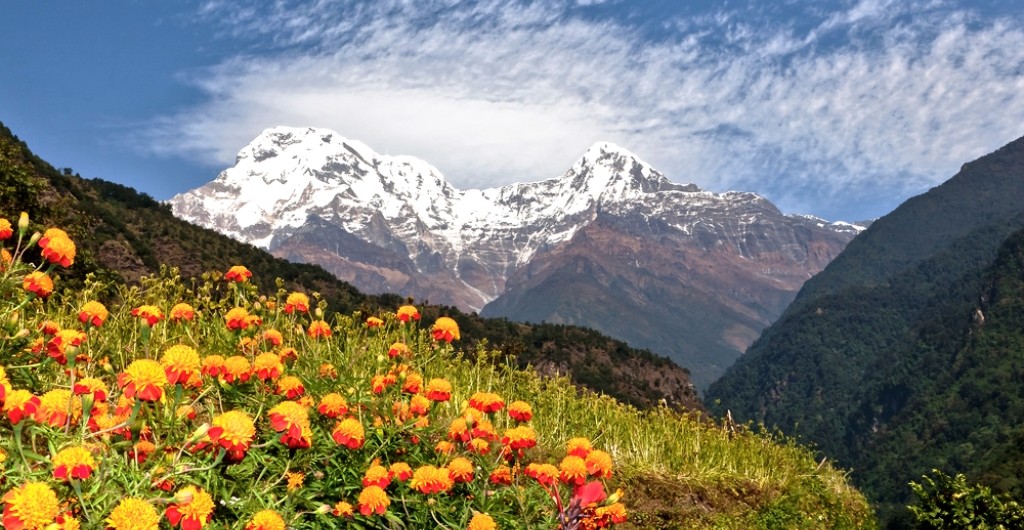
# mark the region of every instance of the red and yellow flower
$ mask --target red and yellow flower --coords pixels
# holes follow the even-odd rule
[[[454,340],[460,339],[459,327],[456,321],[449,317],[439,317],[435,322],[432,328],[432,335],[434,340],[447,342],[450,343]]]
[[[27,417],[33,417],[38,408],[40,403],[40,399],[25,389],[18,389],[8,392],[3,406],[3,410],[7,415],[12,424],[17,424]]]
[[[586,464],[583,458],[570,454],[563,458],[559,466],[559,478],[563,483],[573,486],[581,486],[585,483],[588,473]]]
[[[144,401],[159,401],[163,396],[163,391],[167,381],[167,376],[163,367],[159,362],[149,359],[139,359],[132,362],[118,377],[118,384],[124,390],[124,395],[130,398],[137,397]]]
[[[295,312],[305,313],[309,311],[310,303],[308,296],[300,292],[293,292],[288,295],[286,300],[284,309],[285,313],[291,314]]]
[[[72,446],[60,450],[52,457],[53,470],[52,474],[55,480],[68,481],[72,479],[85,480],[89,478],[92,472],[96,467],[96,462],[92,454],[87,448],[80,446]]]
[[[402,385],[402,393],[417,395],[420,392],[423,384],[423,379],[421,375],[416,373],[408,373]]]
[[[240,265],[236,265],[229,268],[229,269],[224,275],[224,280],[239,283],[243,283],[248,282],[252,275],[251,271],[244,266]]]
[[[252,369],[258,379],[262,381],[271,380],[275,380],[280,376],[284,369],[284,367],[278,355],[274,353],[262,353],[254,359]]]
[[[500,410],[505,407],[505,402],[498,394],[486,392],[476,392],[469,398],[469,406],[484,413],[492,413]]]
[[[64,267],[69,267],[74,263],[74,259],[76,255],[76,247],[74,242],[65,234],[62,236],[58,234],[53,237],[46,240],[45,246],[42,239],[40,241],[41,251],[41,255],[44,259],[53,264],[58,264]]]
[[[359,511],[362,515],[367,516],[374,514],[383,515],[390,504],[390,500],[384,490],[378,486],[367,486],[360,494],[358,498]]]
[[[27,274],[23,279],[23,286],[24,290],[40,298],[46,298],[51,294],[54,288],[53,280],[45,273],[38,271],[34,271]]]
[[[474,466],[471,461],[464,457],[456,457],[449,462],[446,467],[452,480],[456,483],[463,482],[469,482],[473,480],[474,476]]]
[[[409,305],[403,305],[397,309],[397,319],[402,322],[419,321],[421,317],[416,307]]]
[[[559,472],[558,468],[551,464],[543,463],[532,463],[527,466],[523,472],[525,475],[535,479],[541,484],[547,486],[553,485],[559,476]]]
[[[362,481],[363,487],[376,486],[386,489],[391,482],[391,476],[388,470],[384,467],[378,464],[375,464],[370,466],[364,474]]]
[[[382,326],[385,322],[380,318],[375,316],[371,316],[366,319],[366,323],[367,327],[372,328],[378,328]]]
[[[343,501],[338,501],[334,506],[331,513],[338,517],[352,517],[354,514],[354,509],[350,502]]]
[[[388,356],[392,358],[403,357],[408,357],[411,353],[411,349],[405,344],[401,342],[394,342],[390,347],[388,352]]]
[[[43,530],[53,523],[60,511],[58,498],[50,486],[41,482],[29,481],[11,489],[0,499],[4,504],[2,520],[4,528],[10,530]]]
[[[268,329],[263,332],[263,340],[275,347],[279,346],[283,343],[284,339],[282,333],[275,329]]]
[[[452,387],[450,382],[445,379],[439,378],[435,378],[430,380],[427,384],[425,393],[426,397],[432,401],[448,401],[451,396]]]
[[[238,410],[231,410],[219,415],[212,420],[212,425],[206,434],[212,443],[225,449],[230,460],[239,461],[244,457],[255,436],[255,424],[253,420],[246,412]]]
[[[153,305],[142,305],[131,310],[131,314],[143,320],[148,326],[152,327],[160,321],[164,319],[164,315],[158,307]]]
[[[347,402],[341,394],[337,393],[329,393],[322,397],[317,409],[320,414],[333,419],[337,419],[347,414],[348,410]]]
[[[258,511],[245,526],[245,530],[285,530],[286,526],[285,522],[281,515],[274,510],[270,509]]]
[[[219,378],[227,383],[244,382],[248,381],[251,375],[251,366],[247,358],[239,355],[228,357],[224,362],[223,369]]]
[[[532,408],[529,404],[524,401],[513,401],[508,408],[508,413],[511,418],[518,422],[527,422],[531,420],[533,415]]]
[[[87,335],[82,331],[70,329],[64,329],[56,332],[50,340],[46,344],[48,355],[62,365],[68,363],[68,352],[74,357],[79,346],[87,339]]]
[[[104,381],[100,379],[91,377],[86,377],[76,381],[73,390],[74,395],[91,395],[93,400],[100,402],[106,401],[109,393],[108,387]]]
[[[487,514],[478,512],[471,518],[466,530],[497,530],[497,525],[493,518]]]
[[[201,530],[212,518],[215,505],[211,495],[204,490],[191,485],[183,488],[175,493],[174,502],[169,505],[165,512],[168,521],[172,527],[179,526],[183,530]]]
[[[164,369],[168,384],[179,384],[186,385],[192,380],[198,379],[201,372],[201,362],[198,352],[190,346],[186,345],[175,345],[165,350],[161,358],[160,363]]]
[[[579,437],[575,437],[567,440],[567,448],[566,455],[574,455],[585,459],[590,452],[591,452],[592,448],[591,442],[587,438]]]
[[[33,417],[38,423],[50,425],[56,427],[62,427],[69,424],[76,425],[82,413],[82,404],[80,399],[74,397],[71,391],[66,389],[55,389],[47,392],[39,398],[39,404]]]
[[[190,304],[182,302],[175,305],[171,308],[170,315],[170,319],[175,322],[186,321],[192,321],[195,317],[195,309]]]
[[[201,364],[201,374],[211,377],[216,377],[222,374],[225,368],[225,359],[220,355],[209,355],[202,359]]]
[[[515,450],[522,449],[527,449],[535,446],[537,441],[535,432],[529,425],[520,425],[506,430],[502,438],[502,444],[507,446],[511,449]]]
[[[13,235],[13,229],[12,225],[8,219],[4,218],[0,218],[0,240],[5,240],[9,238]]]
[[[139,498],[125,498],[115,507],[106,521],[108,530],[158,530],[160,517],[156,509],[151,503]]]
[[[454,483],[447,468],[440,468],[430,465],[424,465],[416,469],[408,486],[415,490],[425,494],[443,493],[448,491],[453,487]]]
[[[416,394],[410,400],[410,412],[419,415],[426,415],[429,411],[431,401],[421,394]]]
[[[103,304],[97,301],[87,301],[81,308],[78,318],[81,323],[90,325],[94,327],[100,327],[109,316],[109,312]]]
[[[250,324],[248,310],[242,307],[234,307],[225,314],[225,321],[226,325],[229,330],[245,330]]]
[[[351,449],[357,449],[363,446],[365,438],[365,431],[363,425],[355,418],[349,417],[338,422],[332,432],[332,437],[337,444],[345,446]]]
[[[586,466],[589,474],[597,478],[611,478],[613,465],[611,456],[604,451],[598,450],[592,450],[587,455],[585,459]]]
[[[505,465],[500,465],[492,471],[488,479],[490,483],[497,485],[512,485],[512,475],[511,468]]]
[[[389,469],[389,473],[391,477],[401,482],[403,482],[409,479],[413,476],[413,471],[407,462],[396,462],[391,465]]]
[[[278,379],[276,393],[285,395],[287,399],[296,399],[300,397],[305,393],[305,389],[301,380],[295,376],[286,376]]]
[[[284,401],[270,409],[268,415],[271,426],[276,432],[282,433],[280,440],[286,446],[293,449],[310,447],[312,434],[307,407],[293,401]]]
[[[324,320],[318,320],[311,322],[307,330],[307,335],[312,338],[316,339],[329,337],[333,334],[330,327]]]

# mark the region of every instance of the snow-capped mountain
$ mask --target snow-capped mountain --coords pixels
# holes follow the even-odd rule
[[[596,249],[589,258],[608,263],[627,260],[634,269],[674,269],[702,278],[716,277],[728,269],[732,286],[719,294],[708,292],[719,288],[716,282],[686,280],[702,297],[721,298],[747,320],[738,328],[734,321],[717,335],[737,356],[761,328],[778,315],[806,279],[825,266],[858,231],[858,227],[801,216],[786,216],[760,195],[742,192],[713,193],[674,183],[627,150],[607,142],[596,143],[561,177],[488,189],[456,189],[432,165],[413,157],[380,155],[364,144],[325,129],[279,127],[267,130],[239,152],[235,166],[224,170],[214,181],[170,199],[174,213],[180,217],[253,244],[291,260],[317,263],[368,292],[392,292],[438,303],[514,317],[527,304],[530,320],[560,320],[600,328],[600,323],[579,321],[581,311],[537,312],[536,308],[560,306],[533,289],[554,270],[564,273],[557,259],[603,228],[616,231],[615,254]],[[649,256],[617,248],[620,243],[635,250],[651,244],[668,261],[648,264]],[[769,302],[744,300],[745,293],[762,287],[783,294]],[[651,348],[674,358],[698,373],[698,369],[669,351]],[[705,271],[692,270],[697,262],[705,263]],[[731,360],[714,363],[723,369]]]

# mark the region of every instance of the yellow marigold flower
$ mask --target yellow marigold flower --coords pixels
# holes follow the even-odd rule
[[[606,526],[610,524],[619,524],[627,521],[627,513],[624,505],[620,502],[616,502],[610,505],[598,507],[595,511],[595,516],[599,521],[604,522]]]
[[[333,515],[340,517],[350,517],[354,515],[354,511],[353,506],[349,503],[344,501],[340,501],[336,503],[332,511]]]
[[[382,326],[384,322],[381,318],[375,316],[367,317],[366,323],[367,327],[372,328],[378,328]]]
[[[440,468],[430,465],[425,465],[416,469],[410,482],[409,487],[420,492],[425,494],[442,493],[446,492],[452,488],[454,483],[447,468]]]
[[[40,248],[46,247],[51,239],[60,237],[69,238],[67,232],[59,228],[51,227],[44,232],[38,242]]]
[[[42,247],[41,256],[49,262],[54,264],[58,264],[64,267],[69,267],[74,263],[74,259],[76,255],[76,247],[73,241],[67,235],[54,237],[48,240],[46,245]]]
[[[293,292],[287,296],[284,311],[289,314],[296,312],[304,313],[309,311],[310,302],[308,296],[300,292]]]
[[[84,303],[79,313],[79,319],[81,323],[97,327],[101,326],[109,316],[109,312],[103,304],[97,301],[91,301]]]
[[[159,401],[163,395],[163,390],[167,382],[167,376],[163,366],[155,360],[147,359],[138,359],[130,364],[118,377],[118,383],[127,397],[137,397],[144,401]]]
[[[376,486],[383,488],[387,488],[391,481],[391,477],[389,471],[378,463],[370,466],[364,474],[362,481],[363,487]]]
[[[321,378],[329,379],[333,379],[337,377],[337,370],[332,364],[328,363],[322,363],[319,367],[318,372]]]
[[[583,458],[575,455],[567,455],[561,462],[559,466],[559,477],[562,482],[568,485],[576,486],[580,486],[584,484],[588,475],[586,463]]]
[[[170,319],[176,322],[183,321],[192,321],[195,316],[195,309],[190,304],[181,302],[173,306],[170,312]]]
[[[448,437],[450,440],[464,442],[468,442],[471,437],[466,419],[462,417],[453,419],[449,428]]]
[[[308,336],[315,339],[330,337],[332,333],[330,326],[324,320],[316,320],[311,323],[307,331]]]
[[[423,384],[423,378],[420,374],[414,373],[409,373],[402,385],[402,392],[415,395],[419,393]]]
[[[255,424],[252,418],[244,411],[232,410],[219,415],[212,420],[212,426],[206,434],[213,443],[225,449],[230,459],[234,461],[240,461],[244,456],[255,436]]]
[[[515,401],[509,405],[508,410],[509,416],[518,422],[526,422],[532,419],[532,407],[527,403],[523,401]]]
[[[275,380],[280,376],[284,369],[284,367],[278,355],[273,353],[262,353],[255,358],[253,364],[253,370],[260,381]]]
[[[276,394],[284,394],[289,399],[295,399],[302,396],[305,391],[303,384],[299,378],[294,376],[286,376],[278,379],[277,390]]]
[[[542,485],[553,485],[558,478],[559,474],[559,470],[554,465],[545,463],[530,463],[523,472],[526,475],[535,479]]]
[[[286,363],[291,362],[297,360],[298,356],[298,351],[294,348],[290,347],[286,347],[281,349],[278,353],[280,359],[282,363]]]
[[[421,394],[416,394],[410,400],[410,412],[419,415],[425,415],[428,413],[431,401]]]
[[[225,315],[225,319],[226,325],[229,330],[244,330],[250,325],[249,318],[250,316],[246,308],[241,307],[236,307],[229,310]]]
[[[65,481],[72,479],[84,480],[89,478],[92,472],[96,467],[96,463],[90,451],[84,447],[80,446],[73,446],[62,449],[55,454],[52,459],[52,463],[54,468],[52,474],[55,479]]]
[[[275,431],[283,433],[279,441],[291,448],[308,448],[311,444],[311,427],[307,407],[293,401],[284,401],[270,409],[268,415],[271,426]]]
[[[455,449],[454,443],[446,440],[440,440],[435,446],[435,451],[440,454],[448,455],[453,453]]]
[[[70,421],[71,425],[76,425],[82,413],[82,404],[80,399],[74,397],[70,390],[62,389],[54,389],[40,396],[38,407],[33,418],[38,422],[56,427],[63,427]]]
[[[154,506],[147,501],[137,498],[125,498],[115,507],[106,521],[109,529],[114,530],[158,530],[160,517]]]
[[[225,359],[220,355],[210,355],[202,359],[201,366],[202,374],[207,376],[214,377],[221,375],[224,371]]]
[[[459,327],[455,320],[449,317],[440,317],[436,320],[432,330],[432,335],[435,341],[444,341],[450,343],[454,340],[460,339]]]
[[[469,406],[484,413],[492,413],[502,409],[505,405],[504,401],[497,393],[477,392],[470,397]]]
[[[24,290],[40,298],[46,298],[51,294],[54,288],[53,280],[45,273],[39,271],[35,271],[26,275],[23,279],[23,286]]]
[[[317,409],[320,414],[335,419],[344,416],[348,411],[347,401],[340,393],[330,393],[322,397]]]
[[[8,219],[4,218],[0,218],[0,240],[5,240],[9,238],[13,235],[13,228],[11,223]]]
[[[287,491],[291,492],[295,491],[299,489],[303,486],[305,478],[305,474],[301,472],[292,472],[290,471],[285,473],[286,478],[287,482]]]
[[[433,378],[427,384],[425,394],[427,398],[433,401],[448,401],[451,396],[452,387],[450,382],[445,379],[439,378]]]
[[[263,332],[263,340],[269,343],[273,346],[280,346],[283,342],[284,338],[281,332],[275,329],[268,329]]]
[[[87,339],[87,335],[81,331],[70,329],[64,329],[56,332],[46,344],[48,355],[56,360],[59,364],[63,365],[68,362],[68,353],[71,353],[72,357],[76,357],[77,353],[77,348]]]
[[[225,281],[232,281],[238,283],[243,283],[248,282],[252,275],[252,273],[245,266],[239,265],[229,267],[229,270],[225,273],[224,278]]]
[[[507,429],[502,439],[502,444],[507,446],[512,449],[526,449],[536,446],[536,434],[534,430],[526,424]]]
[[[337,444],[346,446],[351,449],[357,449],[362,447],[365,437],[364,426],[355,418],[349,417],[337,423],[332,433],[332,437]]]
[[[81,525],[80,521],[69,513],[58,514],[56,521],[56,527],[50,526],[49,525],[48,530],[81,530]]]
[[[512,485],[512,473],[510,468],[505,465],[501,465],[491,473],[488,480],[493,484],[500,485]]]
[[[402,322],[419,321],[421,317],[416,307],[409,305],[403,305],[397,309],[397,318]]]
[[[251,375],[251,367],[248,359],[243,356],[236,355],[228,358],[224,361],[223,369],[220,378],[228,383],[241,382],[248,381]]]
[[[568,439],[566,455],[574,455],[585,459],[592,449],[591,443],[588,438],[580,437]]]
[[[147,325],[151,327],[165,318],[162,312],[158,307],[151,305],[143,305],[136,308],[132,309],[131,314],[145,321]]]
[[[447,468],[451,479],[455,482],[469,482],[473,480],[474,476],[474,466],[471,461],[464,457],[457,457],[448,463]]]
[[[285,530],[286,526],[283,518],[275,511],[271,509],[266,509],[257,512],[249,522],[245,525],[245,530]]]
[[[183,488],[175,494],[175,502],[169,505],[165,513],[169,523],[173,527],[180,525],[182,530],[200,530],[211,520],[215,505],[212,497],[208,492],[190,485]]]
[[[483,438],[473,438],[469,443],[467,448],[470,451],[477,454],[484,455],[490,453],[491,447],[491,443],[487,439]]]
[[[7,393],[3,406],[3,410],[7,415],[12,424],[17,424],[25,418],[34,416],[40,404],[40,398],[23,389],[18,389]]]
[[[469,523],[467,530],[497,530],[497,525],[491,516],[484,513],[476,512]]]
[[[600,450],[592,450],[586,455],[585,462],[589,474],[598,478],[610,478],[612,475],[612,460],[609,454]]]
[[[4,528],[8,529],[37,530],[42,530],[52,523],[59,514],[59,502],[56,495],[48,484],[40,482],[29,481],[8,491],[2,498],[4,505],[2,520]]]
[[[409,464],[402,462],[396,462],[391,465],[389,469],[389,474],[396,480],[404,482],[413,476],[413,472]]]
[[[187,345],[179,345],[172,346],[165,350],[161,358],[160,363],[163,367],[167,378],[168,384],[187,384],[190,379],[198,377],[200,373],[201,363],[198,352],[193,348]]]
[[[389,357],[393,358],[400,357],[406,357],[411,355],[411,349],[405,344],[401,342],[394,342],[390,347],[388,353]]]
[[[375,513],[382,516],[391,502],[383,489],[377,486],[367,486],[360,494],[358,498],[359,510],[362,515],[367,516]]]

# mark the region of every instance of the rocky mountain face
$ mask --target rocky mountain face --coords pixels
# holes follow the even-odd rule
[[[380,155],[365,145],[324,129],[268,128],[239,153],[235,166],[222,172],[214,181],[169,200],[175,215],[271,251],[277,257],[318,264],[364,291],[395,293],[516,320],[545,321],[588,326],[665,355],[690,369],[698,389],[713,381],[791,301],[805,280],[823,268],[858,231],[859,227],[807,217],[785,215],[759,195],[741,192],[713,193],[671,181],[629,151],[609,143],[595,143],[562,177],[495,188],[459,190],[447,183],[437,169],[413,157]]]

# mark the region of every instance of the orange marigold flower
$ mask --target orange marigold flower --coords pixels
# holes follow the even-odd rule
[[[349,417],[338,422],[332,432],[332,437],[337,444],[345,446],[351,449],[357,449],[363,446],[365,438],[364,426],[355,418]]]
[[[447,468],[440,468],[430,465],[425,465],[416,469],[409,484],[411,488],[425,494],[442,493],[446,492],[452,488],[454,483]]]
[[[52,338],[46,343],[48,355],[56,360],[59,364],[64,365],[68,362],[67,354],[70,353],[74,356],[77,349],[87,338],[87,335],[82,331],[70,329],[65,329],[56,332]]]
[[[138,463],[144,463],[148,458],[148,457],[156,451],[156,445],[147,440],[140,440],[139,442],[135,443],[129,453],[129,455]]]
[[[240,307],[236,307],[229,310],[225,315],[225,319],[226,325],[229,330],[245,330],[249,325],[249,314],[246,308]]]
[[[287,399],[295,399],[302,396],[305,392],[303,384],[299,378],[294,376],[285,376],[278,380],[276,393],[285,395]]]
[[[497,525],[491,516],[484,513],[476,512],[468,524],[467,530],[497,530]]]
[[[211,519],[215,505],[211,495],[204,490],[189,485],[176,492],[173,503],[167,507],[165,514],[172,528],[180,524],[181,530],[201,530]]]
[[[143,305],[132,309],[131,314],[145,321],[147,325],[151,327],[160,321],[164,319],[164,315],[158,307],[151,305]]]
[[[320,414],[333,419],[339,418],[345,415],[348,411],[347,401],[340,393],[329,393],[321,398],[320,402],[317,409]]]
[[[509,405],[508,412],[510,417],[518,422],[526,422],[532,420],[532,407],[527,403],[523,401],[515,401]]]
[[[74,263],[74,259],[76,255],[76,248],[75,244],[67,235],[54,237],[48,240],[46,245],[42,247],[41,256],[49,262],[54,264],[58,264],[64,267],[69,267]]]
[[[90,325],[96,327],[100,327],[109,316],[109,312],[103,304],[97,301],[90,301],[83,304],[79,314],[79,319],[81,323]]]
[[[237,355],[227,358],[224,362],[223,368],[220,379],[228,383],[241,382],[247,382],[251,375],[251,367],[248,359],[244,356]]]
[[[289,471],[284,474],[287,480],[286,490],[290,492],[293,492],[301,488],[304,483],[305,477],[305,473],[301,472],[293,472]]]
[[[192,321],[195,316],[195,309],[190,304],[181,302],[175,305],[171,308],[170,315],[170,319],[176,322],[183,321]]]
[[[329,379],[333,379],[337,377],[337,370],[332,364],[328,363],[322,363],[319,367],[318,372],[321,378]]]
[[[0,240],[5,240],[9,238],[13,235],[13,229],[12,225],[8,219],[4,218],[0,218]]]
[[[474,476],[474,466],[471,461],[464,457],[456,457],[446,465],[447,469],[452,480],[457,483],[460,482],[469,482],[473,480]]]
[[[73,390],[74,395],[91,395],[94,400],[101,402],[106,401],[109,391],[105,382],[97,378],[89,377],[76,380]]]
[[[396,382],[396,378],[391,374],[386,375],[376,375],[371,378],[371,389],[374,394],[381,394],[386,388],[388,386]]]
[[[567,448],[566,455],[574,455],[585,459],[592,449],[591,443],[588,438],[580,437],[577,437],[567,440]]]
[[[163,367],[167,378],[168,384],[179,384],[186,385],[190,379],[199,377],[201,368],[201,362],[198,352],[193,348],[187,345],[174,345],[165,350],[161,358],[160,363]]]
[[[501,465],[491,472],[488,480],[493,484],[500,485],[512,485],[512,476],[511,469],[505,465]]]
[[[389,357],[393,358],[400,357],[405,357],[411,355],[411,349],[405,344],[401,342],[394,342],[390,347],[388,353]]]
[[[212,420],[212,425],[207,434],[211,442],[225,449],[230,459],[234,461],[240,461],[244,456],[255,436],[255,425],[253,420],[245,411],[231,410],[219,415]]]
[[[268,415],[271,426],[275,431],[283,433],[279,441],[290,448],[308,448],[311,444],[311,430],[307,407],[293,401],[284,401],[270,409]]]
[[[448,437],[450,440],[462,442],[468,442],[471,437],[466,419],[461,417],[452,420],[448,433]]]
[[[410,412],[419,415],[425,415],[428,413],[431,401],[421,394],[416,394],[410,400]]]
[[[391,465],[389,469],[389,473],[391,477],[399,481],[403,482],[409,479],[413,476],[413,471],[407,462],[396,462]]]
[[[270,509],[258,511],[249,522],[245,525],[245,530],[285,530],[286,526],[285,522],[281,515],[274,510]]]
[[[39,324],[38,328],[43,335],[53,336],[60,331],[61,327],[57,322],[50,320],[45,320]]]
[[[9,266],[13,263],[13,257],[10,252],[5,249],[0,249],[0,271],[6,271]]]
[[[507,446],[512,449],[526,449],[536,446],[536,433],[529,425],[521,425],[507,430],[502,438],[502,444]]]
[[[378,464],[374,464],[365,472],[362,480],[362,484],[364,487],[375,486],[386,489],[391,482],[391,477],[387,469]]]
[[[4,528],[12,530],[42,530],[55,521],[60,511],[58,498],[49,485],[41,482],[29,481],[11,489],[2,498],[4,508],[2,521]]]
[[[454,340],[460,339],[459,327],[455,320],[449,317],[440,317],[436,320],[432,330],[432,335],[435,341],[444,341],[450,343]]]
[[[378,486],[367,486],[360,494],[358,498],[359,512],[365,516],[369,516],[375,513],[379,515],[383,515],[391,503],[384,490]]]
[[[452,442],[445,440],[441,440],[435,444],[435,451],[440,454],[451,455],[455,450],[455,446]]]
[[[504,401],[497,393],[477,392],[470,397],[469,406],[484,413],[492,413],[502,409],[505,405]]]
[[[425,395],[429,399],[433,401],[448,401],[451,396],[452,386],[447,380],[440,378],[435,378],[430,380],[427,384]]]
[[[423,384],[423,380],[422,376],[416,373],[409,373],[402,385],[402,392],[415,395],[419,393]]]
[[[592,450],[586,456],[585,461],[588,473],[593,476],[599,478],[610,478],[612,475],[612,457],[607,453],[600,450]]]
[[[308,296],[300,292],[293,292],[288,295],[285,304],[284,311],[289,314],[296,312],[304,313],[309,311],[310,302]]]
[[[273,329],[268,329],[263,332],[263,340],[269,343],[273,346],[280,346],[283,342],[283,336],[279,330]]]
[[[583,458],[575,455],[567,455],[561,462],[559,466],[559,477],[562,482],[568,485],[577,486],[581,486],[585,483],[587,476],[587,467]]]
[[[113,530],[157,530],[160,518],[158,513],[154,506],[145,500],[137,498],[124,498],[114,509],[106,521],[108,529]]]
[[[3,408],[12,424],[17,424],[25,418],[34,416],[40,404],[40,398],[31,394],[28,390],[18,389],[7,393]]]
[[[374,316],[370,316],[372,317],[367,318],[366,323],[367,327],[372,328],[378,328],[382,326],[384,322],[381,318]]]
[[[44,232],[38,242],[39,248],[44,248],[49,245],[51,239],[63,237],[64,238],[69,238],[67,232],[59,228],[51,227]]]
[[[324,320],[317,320],[312,322],[311,322],[307,331],[308,336],[315,339],[329,337],[333,334],[330,327]]]
[[[224,275],[224,280],[239,283],[243,283],[248,282],[252,275],[252,273],[245,266],[237,265],[229,268],[229,269]]]
[[[62,427],[68,424],[76,425],[82,413],[82,404],[80,399],[74,397],[71,391],[66,389],[55,389],[47,392],[39,398],[39,404],[33,418],[38,422],[56,427]]]
[[[288,363],[297,360],[298,356],[298,351],[294,348],[290,347],[286,347],[281,349],[278,353],[280,359],[282,363]]]
[[[338,501],[335,505],[332,511],[332,514],[339,517],[350,517],[354,515],[354,510],[353,506],[349,503],[344,501]]]
[[[598,527],[605,527],[611,524],[618,524],[626,522],[628,518],[625,506],[620,502],[616,502],[607,506],[602,506],[595,509],[595,517],[598,521]]]
[[[92,472],[96,467],[96,463],[91,453],[87,448],[80,446],[73,446],[62,449],[55,454],[52,459],[52,463],[54,467],[52,474],[55,480],[68,481],[72,479],[85,480],[89,478]]]
[[[416,307],[409,305],[403,305],[397,309],[397,318],[402,322],[419,321],[421,317]]]
[[[138,359],[130,364],[118,377],[118,383],[127,397],[137,397],[144,401],[157,401],[161,399],[164,387],[167,383],[167,377],[163,367],[157,361],[149,359]]]
[[[468,450],[474,453],[481,455],[485,455],[490,453],[491,448],[491,444],[487,439],[483,438],[473,438],[468,445]]]
[[[558,478],[559,474],[559,470],[554,465],[545,463],[531,463],[526,468],[523,473],[528,476],[535,479],[542,485],[553,485]]]
[[[23,280],[23,286],[24,290],[40,298],[45,298],[51,294],[54,288],[53,280],[45,273],[39,271],[35,271],[26,275]]]
[[[220,375],[224,372],[225,366],[225,359],[220,355],[210,355],[202,359],[201,366],[201,374],[211,377],[215,377]]]
[[[281,374],[284,368],[279,356],[274,353],[264,353],[257,356],[254,360],[252,369],[258,379],[264,381],[269,380],[276,380]]]

